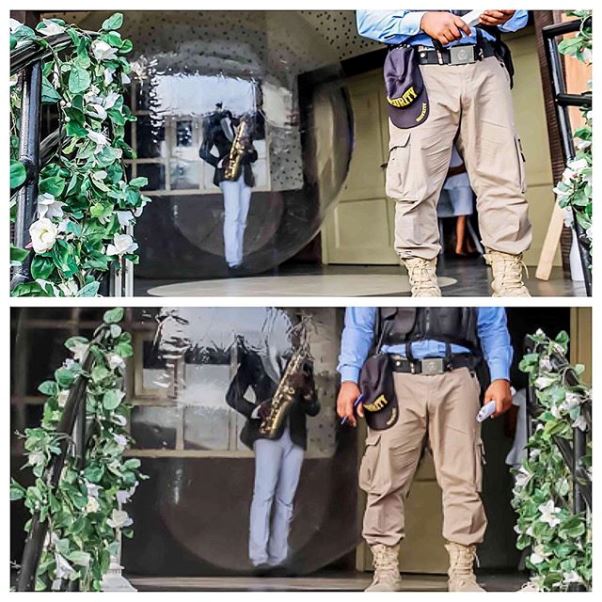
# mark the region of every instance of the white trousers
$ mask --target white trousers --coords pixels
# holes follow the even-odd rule
[[[258,439],[254,444],[255,458],[255,481],[250,513],[249,557],[253,565],[267,564],[273,566],[281,565],[288,556],[288,539],[293,512],[293,504],[304,456],[304,450],[293,443],[287,427],[279,440]]]
[[[224,221],[224,232],[225,258],[228,266],[233,267],[241,265],[243,257],[243,248],[244,236],[249,208],[252,189],[245,184],[243,173],[237,181],[224,181],[219,184],[223,194],[225,214]]]

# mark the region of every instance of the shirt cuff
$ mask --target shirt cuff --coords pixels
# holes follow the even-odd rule
[[[258,405],[253,411],[251,415],[251,418],[254,419],[258,419],[259,417],[259,412],[260,406]]]
[[[347,365],[340,368],[341,382],[350,381],[358,383],[359,377],[360,369],[356,367]]]
[[[404,16],[403,23],[403,33],[408,36],[413,36],[418,34],[422,31],[420,25],[423,17],[426,11],[410,11]]]
[[[492,381],[500,379],[510,380],[509,368],[506,363],[500,360],[495,360],[488,363],[490,374],[490,380]]]

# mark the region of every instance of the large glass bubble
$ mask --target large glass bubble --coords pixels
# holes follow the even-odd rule
[[[135,275],[150,278],[197,278],[261,272],[275,267],[301,250],[317,234],[329,205],[334,202],[346,176],[351,151],[352,129],[349,109],[337,54],[312,23],[298,11],[202,11],[126,12],[122,34],[134,42],[134,69],[131,106],[139,121],[132,125],[131,141],[139,156],[131,164],[131,175],[148,177],[147,193],[153,200],[135,227],[142,258]],[[95,11],[83,20],[84,27],[94,28],[107,14]]]
[[[137,346],[133,388],[138,402],[132,413],[131,430],[138,449],[133,454],[156,459],[142,464],[150,479],[144,481],[131,509],[136,524],[157,524],[156,528],[138,530],[135,539],[124,548],[124,561],[132,574],[244,574],[263,562],[286,565],[286,570],[299,575],[321,569],[355,549],[360,537],[357,516],[357,452],[355,431],[339,428],[335,408],[339,321],[336,309],[313,308],[308,310],[264,308],[165,308],[145,311],[139,327],[146,333],[142,347]],[[287,413],[283,429],[274,441],[257,436],[261,417],[252,413],[264,401],[273,399],[275,391],[304,343],[303,369],[310,369],[314,400],[297,399]]]

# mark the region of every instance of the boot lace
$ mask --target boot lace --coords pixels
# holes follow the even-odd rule
[[[436,276],[435,269],[431,264],[426,261],[415,261],[406,263],[410,284],[414,292],[430,292],[434,290],[436,291]]]

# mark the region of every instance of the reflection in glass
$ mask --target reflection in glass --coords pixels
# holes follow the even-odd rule
[[[150,177],[147,192],[153,199],[138,224],[136,234],[141,247],[141,261],[136,270],[137,277],[176,279],[223,276],[241,272],[254,273],[275,267],[302,249],[318,232],[327,209],[335,200],[347,173],[352,141],[349,109],[336,50],[300,11],[165,11],[160,17],[161,22],[149,36],[148,12],[128,10],[121,34],[133,40],[135,72],[132,78],[131,108],[140,120],[129,125],[138,157],[132,161],[132,175]],[[228,112],[234,133],[244,115],[253,120],[251,140],[255,155],[243,186],[227,193],[224,188],[235,188],[237,178],[224,185],[215,182],[215,167],[199,156],[207,131],[206,125],[218,111]],[[92,28],[100,14],[94,13],[83,19],[82,26]],[[240,265],[239,272],[227,270]]]

